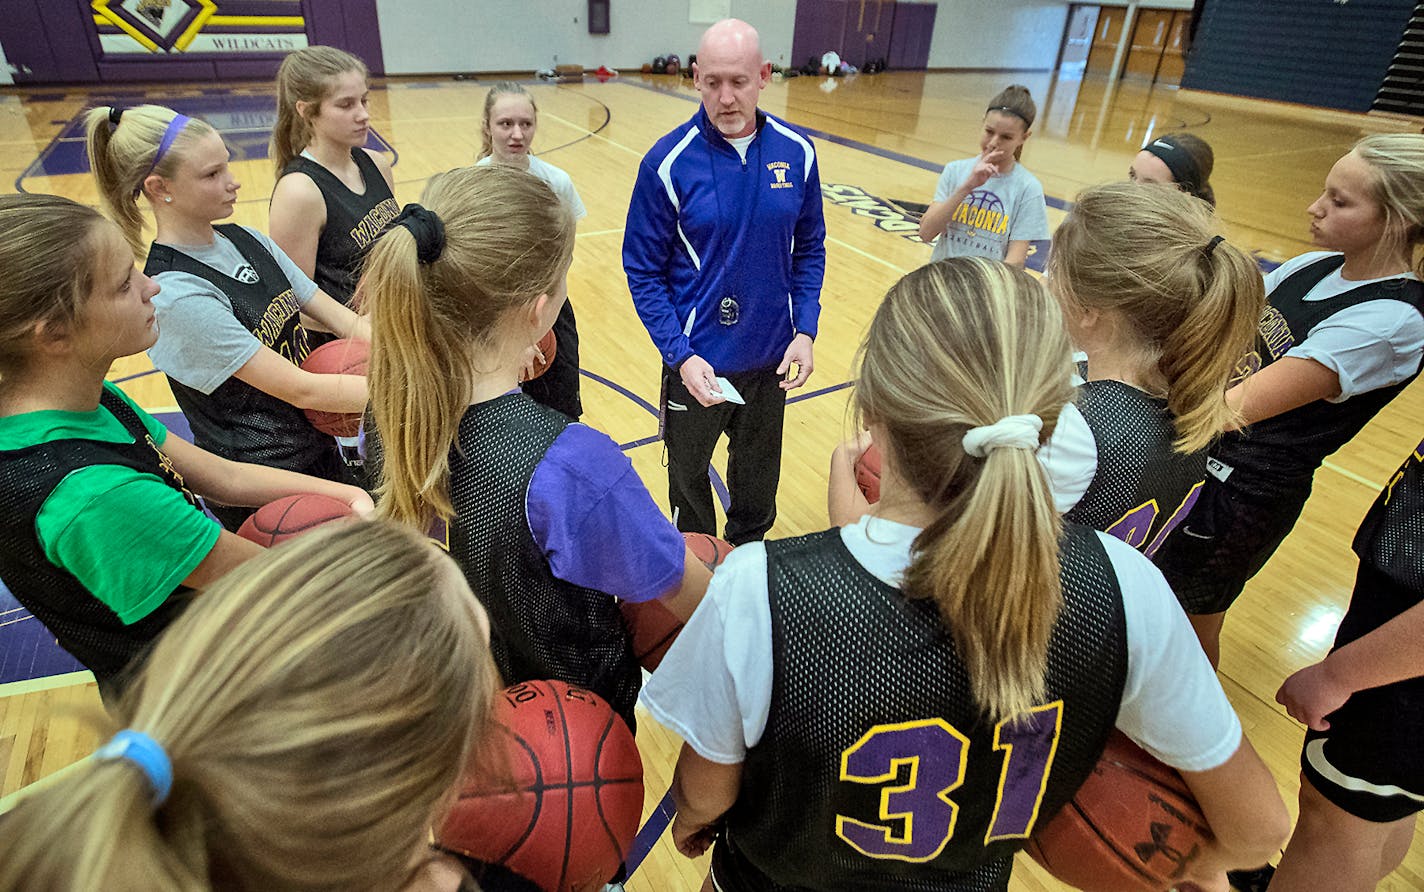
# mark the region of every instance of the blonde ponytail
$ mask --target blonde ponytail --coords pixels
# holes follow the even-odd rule
[[[148,176],[152,174],[167,177],[174,175],[184,153],[195,141],[215,132],[210,125],[199,119],[189,119],[162,157],[154,161],[166,131],[178,113],[171,109],[154,105],[143,105],[120,110],[108,107],[95,108],[86,113],[86,147],[89,162],[105,212],[121,229],[136,258],[142,258],[148,249],[142,238],[144,219],[138,203]]]
[[[0,890],[139,889],[178,892],[212,890],[398,889],[407,881],[430,826],[484,735],[500,680],[491,660],[483,611],[451,561],[416,532],[387,523],[353,522],[315,530],[239,567],[197,597],[157,644],[140,676],[118,704],[123,723],[160,743],[171,761],[174,780],[169,798],[157,807],[145,775],[128,761],[89,759],[43,790],[26,797],[0,821]],[[98,719],[105,734],[114,731],[113,719]]]
[[[1039,282],[1025,272],[983,258],[958,258],[930,264],[905,276],[887,294],[862,344],[855,400],[858,415],[886,431],[888,460],[934,517],[917,538],[902,588],[908,596],[933,599],[969,674],[974,698],[991,720],[1017,715],[1037,705],[1044,691],[1048,644],[1062,604],[1058,551],[1061,524],[1046,478],[1031,449],[1001,446],[978,458],[965,453],[964,435],[1010,416],[1033,415],[1042,420],[1041,440],[1051,437],[1060,410],[1071,398],[1069,345],[1058,308]]]
[[[423,528],[435,517],[449,518],[454,511],[449,494],[449,460],[482,358],[494,355],[510,313],[555,290],[568,267],[573,247],[573,218],[547,184],[527,172],[499,165],[456,169],[430,179],[421,203],[442,220],[445,242],[439,257],[429,264],[418,263],[416,241],[408,230],[396,225],[378,240],[367,257],[360,289],[371,318],[373,341],[369,383],[372,409],[384,450],[377,508],[385,516]]]
[[[1068,216],[1055,232],[1048,267],[1050,286],[1069,309],[1094,309],[1115,313],[1128,326],[1133,349],[1143,364],[1157,369],[1166,381],[1166,401],[1177,428],[1176,450],[1186,453],[1206,448],[1236,417],[1224,399],[1238,360],[1251,346],[1266,299],[1260,270],[1248,254],[1218,236],[1220,224],[1208,205],[1170,185],[1116,183],[1091,188],[1080,194]]]

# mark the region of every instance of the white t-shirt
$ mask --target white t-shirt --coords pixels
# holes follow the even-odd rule
[[[155,367],[183,384],[208,395],[259,352],[263,343],[237,320],[227,294],[204,278],[179,271],[166,271],[154,277],[161,289],[153,299],[160,336],[147,353]],[[258,282],[255,270],[248,264],[234,244],[218,232],[212,245],[169,245],[174,249],[230,277],[245,282]],[[316,284],[266,235],[246,226],[242,227],[272,254],[291,286],[298,304],[304,308],[318,289]]]
[[[1418,372],[1424,352],[1424,318],[1421,313],[1402,301],[1383,299],[1370,301],[1340,311],[1312,328],[1305,339],[1292,347],[1285,356],[1314,360],[1335,372],[1342,392],[1330,402],[1341,402],[1353,396],[1399,383]],[[1369,283],[1397,279],[1417,279],[1413,272],[1367,280],[1346,280],[1338,269],[1331,272],[1306,295],[1305,301],[1326,300]],[[1291,259],[1264,276],[1268,295],[1290,275],[1334,252],[1310,252]]]
[[[1052,436],[1037,449],[1036,457],[1046,473],[1053,495],[1056,509],[1061,515],[1071,511],[1088,491],[1096,474],[1098,459],[1095,435],[1075,403],[1066,404],[1060,415]]]
[[[1010,241],[1046,240],[1050,237],[1043,189],[1039,180],[1017,161],[1011,170],[1004,174],[991,177],[984,185],[971,192],[953,212],[945,231],[935,242],[931,261],[962,256],[981,256],[1003,261]],[[979,160],[977,156],[951,162],[944,168],[935,191],[934,202],[944,202],[961,186]]]
[[[766,727],[773,687],[772,640],[765,548],[760,542],[739,546],[717,570],[703,600],[642,692],[642,703],[656,719],[676,732],[705,759],[726,765],[744,762],[747,751],[758,743]],[[1200,771],[1220,766],[1238,749],[1242,728],[1178,602],[1158,570],[1133,547],[1099,532],[1123,592],[1128,652],[1127,673],[1117,725],[1128,736],[1165,763],[1181,770]],[[910,547],[919,529],[868,515],[840,530],[845,545],[858,562],[886,584],[898,585],[910,561]]]
[[[549,185],[574,216],[574,220],[582,220],[588,213],[569,176],[565,171],[532,155],[528,155],[528,172],[538,177]],[[492,156],[487,156],[476,161],[476,166],[487,166],[495,162]]]

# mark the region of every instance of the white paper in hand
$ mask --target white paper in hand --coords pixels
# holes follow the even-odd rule
[[[722,395],[727,402],[733,403],[739,405],[745,405],[745,400],[731,383],[724,377],[718,376],[715,380],[722,393]]]

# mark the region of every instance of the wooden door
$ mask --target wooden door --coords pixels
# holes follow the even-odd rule
[[[1107,74],[1111,69],[1127,13],[1126,8],[1116,7],[1103,7],[1099,13],[1086,66],[1086,71]]]
[[[1174,12],[1167,10],[1139,9],[1127,58],[1123,70],[1123,76],[1150,82],[1155,80],[1172,26]]]
[[[1179,86],[1185,67],[1186,52],[1190,49],[1188,35],[1192,11],[1182,9],[1174,14],[1156,78],[1157,83]]]

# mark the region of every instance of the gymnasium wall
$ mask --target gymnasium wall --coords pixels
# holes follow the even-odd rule
[[[1370,109],[1416,3],[1411,0],[1265,0],[1210,0],[1203,14],[1181,87],[1363,112]]]
[[[386,73],[393,74],[487,71],[528,72],[553,65],[556,55],[560,64],[579,64],[591,69],[602,64],[621,69],[633,69],[659,55],[677,52],[686,61],[708,23],[689,23],[689,0],[610,0],[610,35],[589,35],[585,0],[548,0],[537,5],[526,0],[482,0],[477,5],[466,0],[425,0],[419,4],[403,0],[376,0]],[[759,29],[767,58],[776,63],[789,66],[796,5],[795,0],[730,0],[730,15],[746,20]]]
[[[992,0],[993,14],[985,14],[986,0],[931,0],[938,5],[928,64],[929,68],[1016,69],[1048,70],[1055,66],[1067,21],[1069,4],[1063,0]],[[901,2],[923,2],[923,0],[901,0]]]

